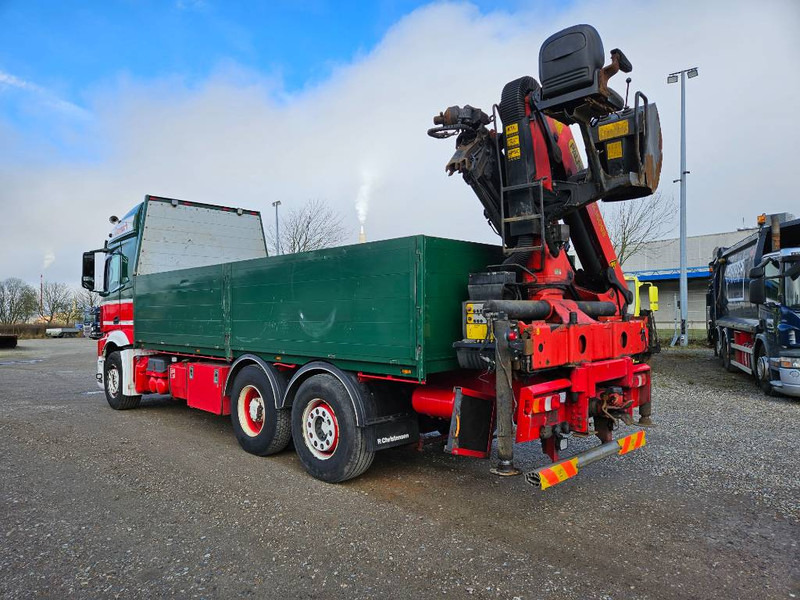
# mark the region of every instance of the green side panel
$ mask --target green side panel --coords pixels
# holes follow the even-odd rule
[[[333,359],[417,367],[415,316],[417,303],[416,254],[419,238],[411,237],[234,263],[231,278],[231,348],[233,353],[252,352],[281,356]]]
[[[134,277],[134,334],[136,343],[150,347],[168,347],[197,354],[224,355],[225,346],[223,310],[223,275],[226,265],[215,265]]]
[[[421,378],[433,373],[457,369],[458,365],[455,352],[452,345],[463,337],[461,308],[462,302],[468,299],[468,273],[484,271],[488,265],[500,264],[503,260],[501,248],[494,246],[425,236],[423,270],[424,302],[421,324],[424,353],[424,371]]]
[[[461,338],[461,304],[467,297],[468,274],[501,261],[499,247],[421,236],[417,236],[315,251],[135,277],[135,341],[141,346],[198,354],[235,357],[244,353],[260,354],[265,360],[299,364],[318,359],[330,361],[345,369],[422,379],[432,373],[458,368],[452,344]]]

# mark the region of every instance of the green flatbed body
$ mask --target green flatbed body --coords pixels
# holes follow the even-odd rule
[[[500,247],[421,235],[289,255],[263,258],[134,277],[134,340],[137,347],[233,360],[244,354],[255,354],[267,361],[299,365],[315,360],[327,360],[346,370],[425,381],[427,375],[459,368],[452,343],[462,338],[461,303],[467,299],[468,274],[502,261]]]

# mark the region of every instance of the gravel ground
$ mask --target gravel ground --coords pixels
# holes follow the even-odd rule
[[[135,411],[112,412],[93,382],[94,344],[86,339],[21,341],[19,349],[0,352],[0,591],[2,598],[319,598],[428,597],[538,599],[800,598],[798,556],[800,487],[796,478],[799,400],[761,396],[746,376],[724,373],[707,350],[670,351],[654,359],[654,428],[648,431],[648,446],[622,459],[610,459],[586,468],[576,478],[542,494],[518,479],[497,479],[488,473],[489,462],[452,457],[431,446],[420,453],[401,448],[380,453],[368,474],[340,486],[326,485],[307,476],[292,451],[264,459],[240,451],[227,419],[195,411],[163,397],[147,400]],[[518,449],[518,465],[526,471],[546,463],[538,448]],[[578,439],[571,450],[578,451],[595,443]]]

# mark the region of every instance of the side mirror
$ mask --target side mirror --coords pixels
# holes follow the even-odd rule
[[[749,287],[749,299],[752,304],[762,304],[766,303],[765,282],[762,276],[761,278],[751,279]],[[752,276],[752,269],[751,274]]]
[[[82,270],[82,276],[81,283],[82,287],[90,291],[94,291],[95,283],[95,251],[83,253]]]
[[[659,296],[658,287],[651,285],[648,290],[649,304],[650,310],[654,312],[659,310]]]
[[[749,279],[763,278],[765,271],[764,266],[757,266],[750,269],[749,274]]]

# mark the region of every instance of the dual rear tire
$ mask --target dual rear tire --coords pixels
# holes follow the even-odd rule
[[[249,453],[261,456],[274,454],[285,449],[291,438],[290,414],[288,410],[276,408],[276,387],[281,381],[279,372],[272,370],[272,382],[260,367],[251,365],[243,368],[236,376],[230,396],[231,400],[231,420],[235,435],[241,447]]]
[[[265,372],[258,366],[252,365],[243,368],[236,376],[231,393],[231,418],[234,431],[241,447],[249,453],[264,456],[285,450],[292,438],[299,458],[307,472],[317,479],[332,483],[340,482],[356,477],[366,471],[373,461],[375,451],[368,448],[368,439],[365,430],[357,426],[354,407],[347,391],[339,380],[328,374],[313,375],[303,382],[298,389],[291,409],[276,409],[275,390]],[[282,376],[276,371],[271,371],[274,383]]]
[[[341,482],[358,476],[365,472],[373,462],[375,451],[369,448],[366,430],[356,425],[356,417],[353,402],[343,384],[332,375],[318,374],[310,377],[301,384],[295,396],[292,408],[292,431],[296,452],[307,472],[317,479],[332,483]]]

